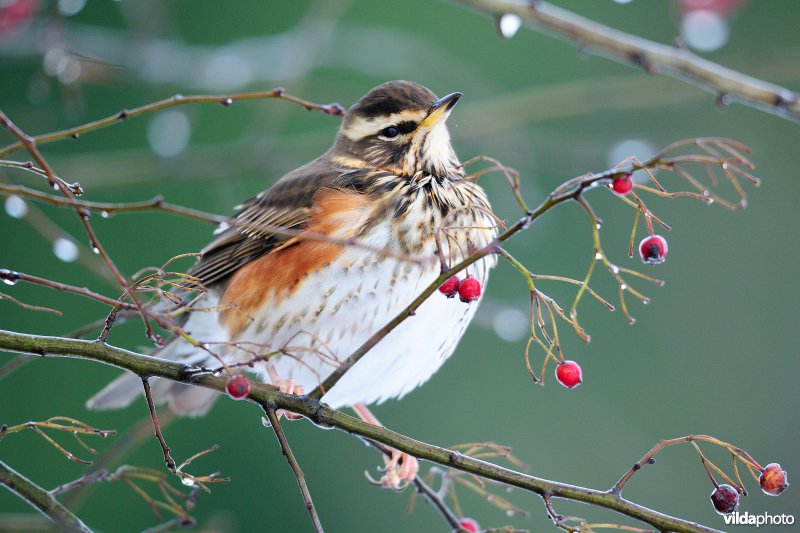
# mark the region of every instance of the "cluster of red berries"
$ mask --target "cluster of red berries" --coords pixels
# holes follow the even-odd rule
[[[782,493],[789,485],[786,472],[781,467],[778,463],[769,463],[761,472],[759,479],[759,483],[764,493],[772,496],[776,496]],[[710,497],[713,506],[716,511],[721,514],[730,514],[737,510],[739,504],[740,490],[726,483],[716,486]]]
[[[230,376],[226,384],[226,392],[231,399],[239,400],[248,396],[250,391],[250,381],[244,374],[237,374],[236,375]]]
[[[452,299],[457,293],[461,302],[469,303],[478,299],[481,294],[481,284],[479,280],[473,277],[468,275],[465,279],[461,280],[458,276],[453,276],[445,281],[439,288],[439,292]]]
[[[668,250],[667,242],[665,238],[659,235],[651,235],[642,240],[639,246],[640,257],[644,263],[653,265],[663,263]],[[616,176],[611,180],[610,187],[616,193],[623,196],[631,192],[633,188],[633,179],[631,173],[623,173]]]

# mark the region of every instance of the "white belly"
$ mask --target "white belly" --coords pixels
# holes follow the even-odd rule
[[[268,361],[282,379],[293,378],[308,391],[317,386],[347,357],[400,312],[439,275],[438,263],[422,267],[411,263],[369,254],[366,258],[363,250],[351,247],[329,266],[309,276],[292,296],[273,308],[268,305],[235,341],[259,343],[258,352],[283,351]],[[452,353],[477,308],[478,301],[467,305],[456,298],[449,299],[436,291],[421,305],[414,316],[408,318],[384,338],[352,368],[341,379],[322,399],[334,408],[359,403],[369,404],[404,395],[430,378]],[[491,260],[483,258],[468,271],[485,285]],[[235,349],[227,358],[246,361],[254,354]],[[254,368],[266,380],[270,380],[264,363]]]

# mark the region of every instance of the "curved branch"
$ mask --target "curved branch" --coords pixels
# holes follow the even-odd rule
[[[573,500],[610,509],[627,516],[643,521],[660,530],[693,533],[713,533],[717,530],[663,514],[622,498],[615,490],[600,491],[538,478],[467,456],[455,451],[422,442],[383,427],[373,425],[330,408],[313,398],[288,395],[276,391],[272,388],[254,386],[247,398],[267,409],[276,407],[306,416],[317,425],[334,427],[352,434],[374,440],[419,458],[529,491],[544,496]],[[136,353],[100,342],[35,335],[0,330],[0,349],[9,351],[47,356],[73,357],[101,362],[131,371],[142,377],[156,376],[224,392],[227,379],[183,364]]]
[[[681,79],[718,95],[720,103],[726,104],[735,101],[800,122],[800,95],[784,87],[757,79],[699,57],[685,48],[661,44],[614,29],[550,4],[536,0],[525,1],[513,0],[456,0],[459,3],[498,18],[508,14],[515,15],[534,28],[546,30],[567,40],[579,43],[582,51],[590,53],[594,52],[639,66],[649,73],[658,73]]]
[[[72,532],[91,532],[90,528],[84,524],[81,520],[55,499],[52,494],[17,472],[0,460],[0,483],[32,505],[55,524],[63,531]]]

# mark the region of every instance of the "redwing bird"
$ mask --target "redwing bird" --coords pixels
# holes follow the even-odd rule
[[[397,314],[440,274],[440,256],[452,265],[496,238],[496,223],[483,190],[466,176],[451,145],[446,120],[462,94],[456,92],[439,99],[428,89],[416,83],[395,80],[372,89],[348,111],[332,146],[325,154],[282,177],[275,185],[240,205],[234,221],[207,246],[189,273],[200,279],[209,292],[193,304],[184,328],[194,339],[217,348],[225,361],[245,361],[273,352],[277,354],[253,366],[261,378],[295,394],[314,388],[362,343]],[[364,405],[401,397],[430,378],[453,352],[478,307],[434,294],[415,313],[379,342],[324,395],[323,401],[335,408],[352,405],[366,421],[378,423]],[[153,386],[154,400],[167,403],[178,414],[203,415],[217,396],[216,392],[155,379]],[[141,391],[141,382],[129,374],[114,381],[89,401],[89,408],[116,408],[128,405]],[[216,366],[207,353],[175,337],[156,355],[210,367]],[[417,461],[396,452],[389,463],[388,484],[414,479]],[[275,226],[330,236],[327,242],[273,234]],[[484,284],[495,259],[488,257],[473,264],[467,272]],[[345,246],[340,241],[351,238],[367,246]],[[403,259],[409,256],[428,259],[423,265]]]

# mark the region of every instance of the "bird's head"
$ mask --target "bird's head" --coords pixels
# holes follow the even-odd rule
[[[459,162],[452,148],[446,122],[450,112],[461,96],[461,93],[452,93],[440,99],[430,90],[421,85],[406,81],[393,81],[382,84],[370,91],[351,107],[343,122],[333,148],[333,154],[346,164],[382,169],[404,176],[413,177],[422,174],[444,176],[459,172],[458,168]]]

